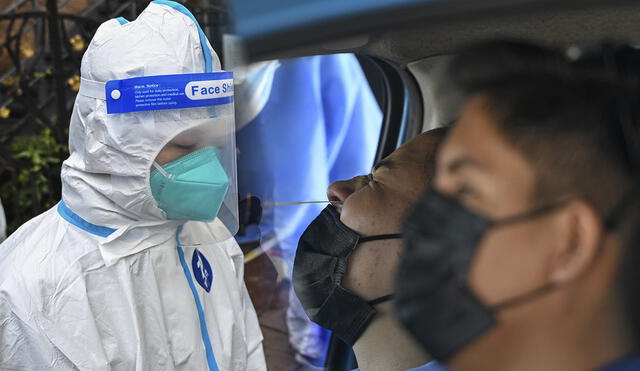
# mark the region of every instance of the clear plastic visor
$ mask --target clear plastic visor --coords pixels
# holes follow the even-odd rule
[[[158,112],[154,120],[157,126],[164,126],[165,131],[169,126],[177,134],[165,143],[155,157],[151,170],[163,172],[166,166],[183,157],[208,147],[215,147],[217,156],[229,180],[229,187],[217,216],[225,225],[233,236],[238,230],[238,202],[236,164],[235,128],[233,110],[233,103],[220,106],[194,109],[180,109],[172,112],[168,111]],[[172,176],[171,171],[167,170],[163,175]],[[195,118],[204,116],[210,117],[202,119]]]

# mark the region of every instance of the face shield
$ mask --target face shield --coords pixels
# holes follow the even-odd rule
[[[132,155],[144,156],[148,163],[149,185],[147,192],[151,194],[168,220],[178,220],[211,221],[218,217],[233,235],[238,231],[238,221],[235,130],[233,99],[233,73],[221,72],[139,77],[121,80],[110,80],[106,84],[82,79],[80,94],[106,100],[107,124],[111,137],[116,139],[118,147]]]

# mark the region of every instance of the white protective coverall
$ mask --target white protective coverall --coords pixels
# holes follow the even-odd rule
[[[63,194],[61,203],[25,224],[0,245],[0,370],[80,369],[88,370],[266,370],[258,321],[243,281],[243,254],[224,224],[217,219],[210,223],[168,221],[152,196],[149,183],[150,166],[163,145],[177,134],[176,128],[151,135],[144,131],[144,113],[121,114],[108,123],[104,100],[77,95],[70,125],[70,157],[64,162],[62,172]],[[191,14],[181,5],[164,0],[152,2],[135,21],[128,23],[123,19],[113,19],[100,26],[83,58],[81,73],[83,78],[100,82],[142,76],[203,72],[208,62],[214,71],[220,69],[220,62]],[[195,245],[210,264],[213,278],[209,292],[195,282],[192,266]],[[127,125],[127,133],[118,132],[112,124]]]

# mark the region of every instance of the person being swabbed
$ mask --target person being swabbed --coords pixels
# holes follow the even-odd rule
[[[255,312],[243,282],[243,255],[232,235],[237,228],[237,204],[232,73],[220,71],[220,62],[190,11],[178,3],[160,0],[152,2],[134,22],[116,18],[101,25],[84,55],[81,68],[81,88],[75,103],[70,124],[69,157],[62,166],[62,200],[53,208],[26,223],[0,246],[0,369],[158,370],[265,370],[262,339]]]

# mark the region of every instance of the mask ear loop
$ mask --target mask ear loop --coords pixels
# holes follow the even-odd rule
[[[507,299],[493,306],[492,305],[492,309],[499,312],[507,308],[517,306],[520,304],[537,298],[543,296],[551,291],[559,285],[553,282],[549,282],[541,286],[519,295],[515,297]]]
[[[372,300],[367,302],[369,305],[374,306],[378,304],[392,300],[394,296],[393,294],[389,294]]]
[[[403,234],[384,234],[382,235],[377,235],[359,238],[358,244],[366,242],[381,240],[390,239],[401,239]],[[389,294],[372,300],[367,302],[369,305],[374,306],[381,303],[392,300],[394,296],[393,294]],[[347,267],[344,267],[345,272]],[[342,273],[344,274],[344,270]]]
[[[381,235],[377,235],[365,237],[361,237],[358,239],[358,243],[363,243],[373,241],[389,239],[400,239],[402,238],[402,234],[385,234]]]
[[[175,176],[167,172],[155,161],[153,161],[153,167],[160,173],[165,177],[169,179],[174,179],[175,177]]]

